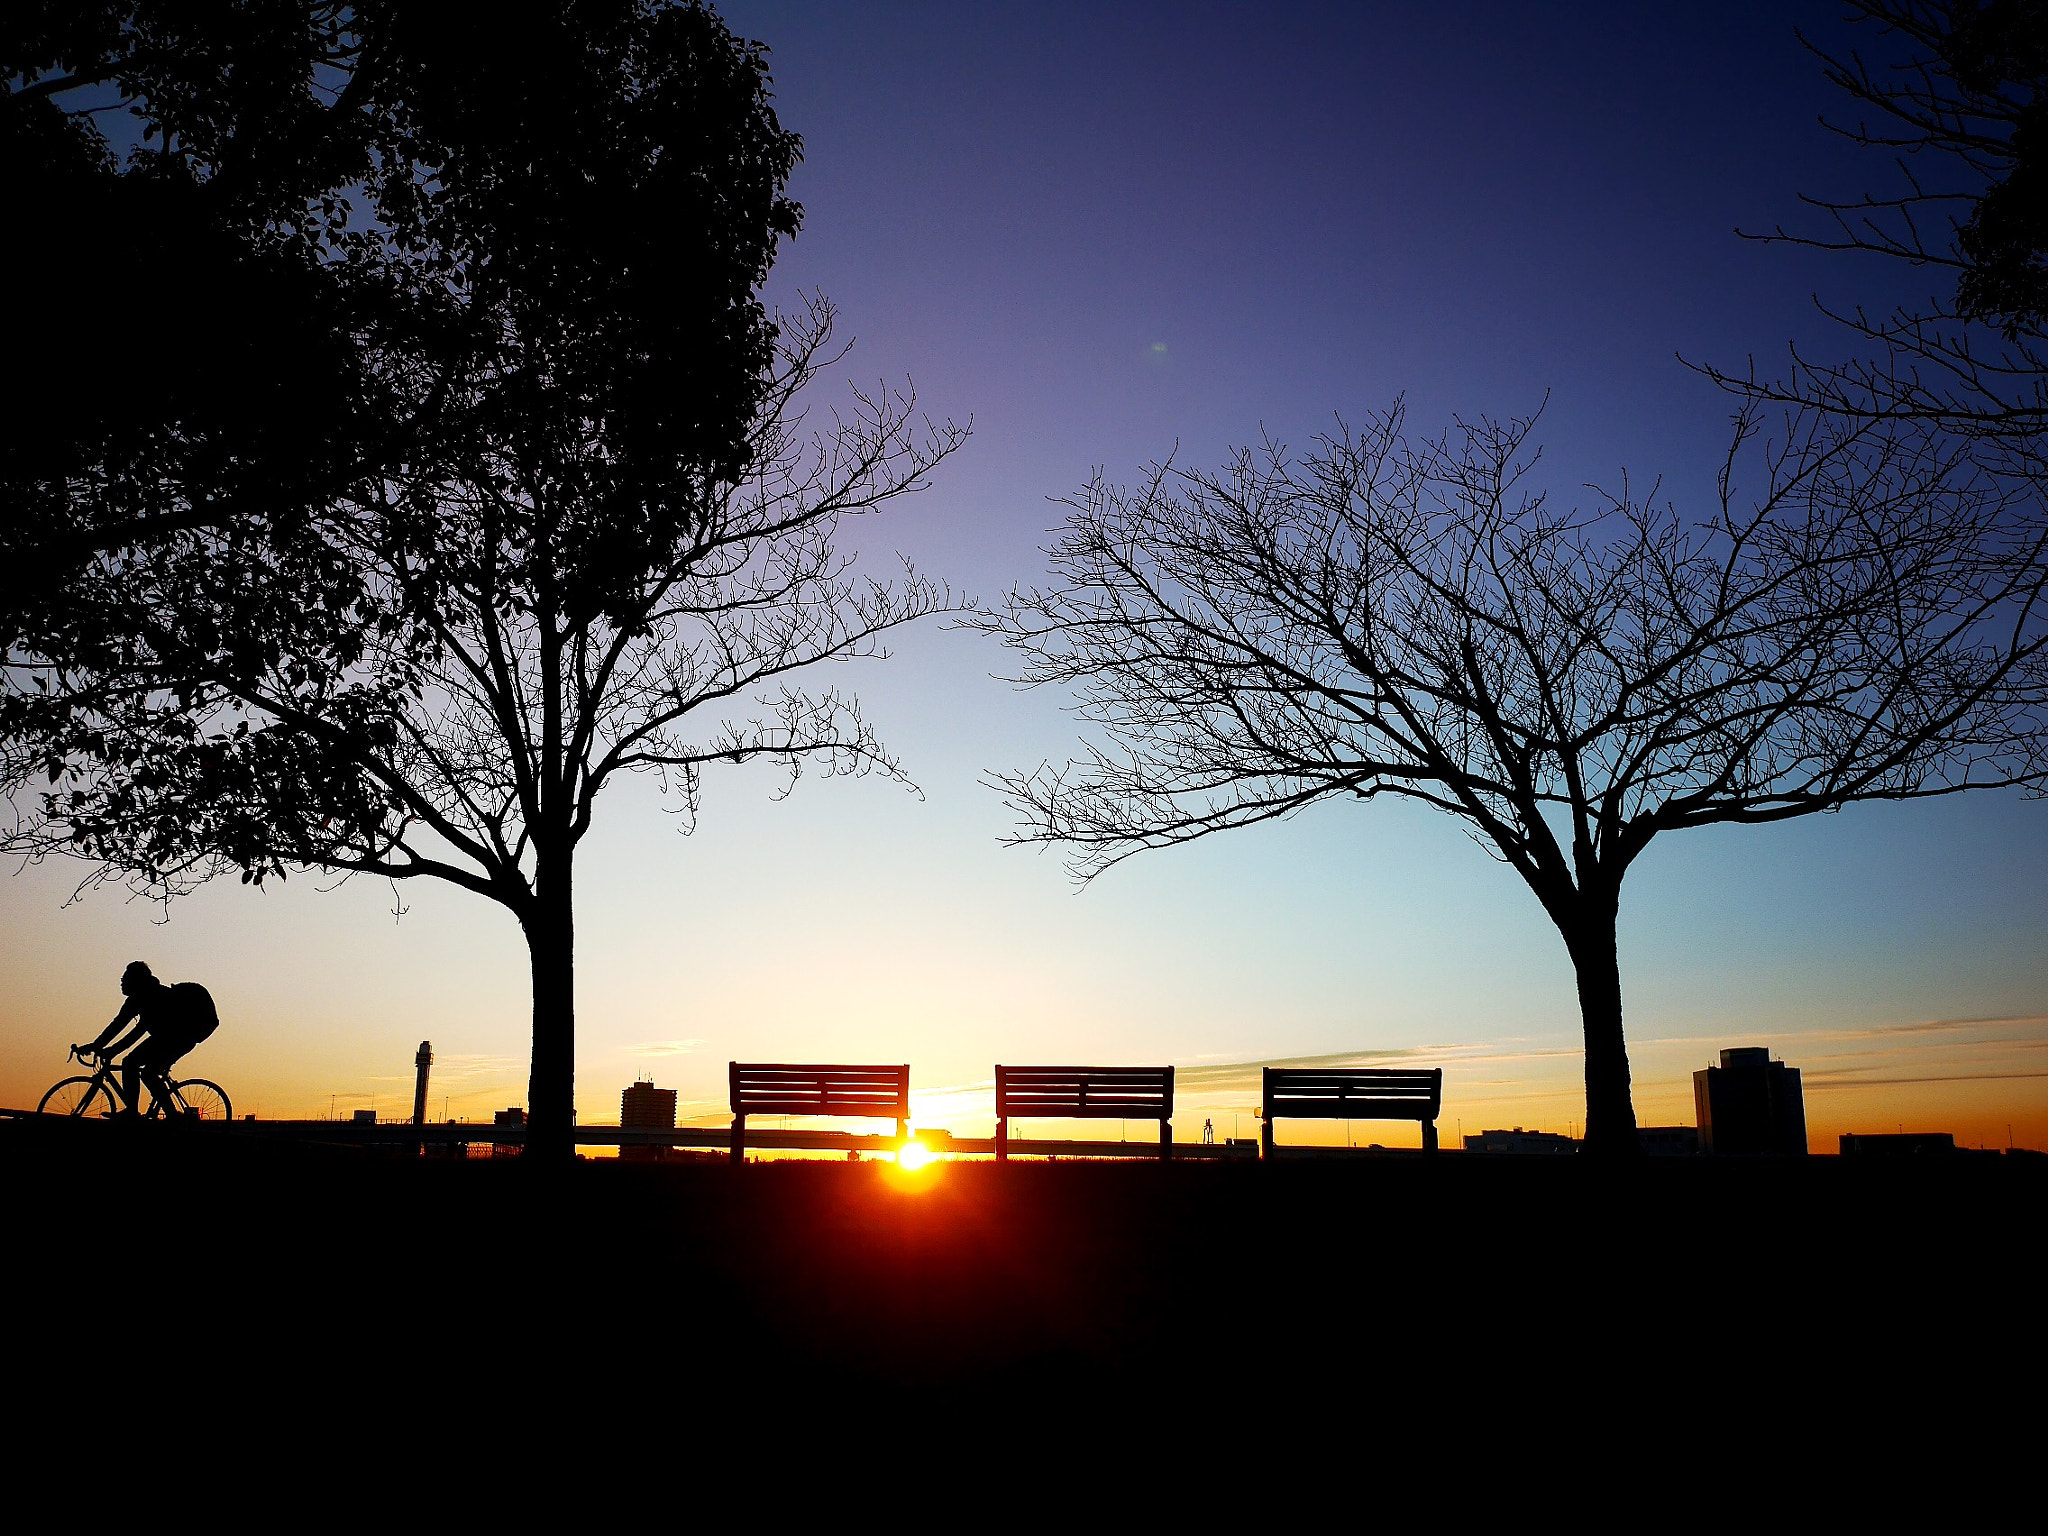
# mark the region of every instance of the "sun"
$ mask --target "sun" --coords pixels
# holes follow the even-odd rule
[[[904,1143],[897,1152],[896,1165],[900,1170],[907,1172],[919,1171],[935,1160],[932,1152],[919,1140],[912,1138]]]

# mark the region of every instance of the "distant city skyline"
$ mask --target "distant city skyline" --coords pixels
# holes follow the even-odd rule
[[[1719,7],[1710,14],[1315,6],[878,8],[747,3],[719,7],[735,30],[769,45],[782,117],[807,140],[792,190],[808,214],[770,284],[771,301],[822,289],[859,345],[841,372],[857,380],[911,376],[933,414],[975,419],[975,438],[924,498],[852,533],[882,570],[895,552],[981,596],[1040,577],[1043,535],[1095,464],[1122,478],[1170,452],[1202,465],[1265,430],[1293,444],[1405,394],[1418,433],[1463,414],[1544,411],[1545,481],[1565,501],[1626,471],[1701,509],[1724,444],[1729,402],[1678,360],[1776,368],[1790,340],[1832,354],[1846,345],[1810,299],[1886,304],[1903,276],[1735,236],[1799,218],[1798,192],[1853,192],[1882,174],[1814,121],[1838,104],[1790,29],[1837,36],[1827,5]],[[603,1121],[638,1073],[679,1091],[678,1118],[722,1118],[728,1058],[910,1061],[919,1121],[987,1134],[995,1061],[1175,1063],[1186,1139],[1256,1105],[1259,1063],[1391,1057],[1446,1069],[1441,1129],[1564,1129],[1583,1114],[1576,1007],[1567,961],[1529,894],[1448,822],[1412,808],[1321,806],[1294,821],[1132,861],[1077,895],[1054,857],[1000,847],[1009,817],[981,775],[1069,755],[1077,736],[1059,701],[992,681],[1008,659],[982,641],[933,626],[844,677],[922,789],[807,779],[778,804],[768,771],[709,778],[698,832],[677,836],[651,783],[623,785],[593,833],[579,885],[579,1112]],[[1953,1131],[1962,1145],[2048,1144],[2048,804],[1995,794],[1666,839],[1624,893],[1623,972],[1638,1114],[1645,1125],[1692,1122],[1692,1075],[1726,1048],[1760,1044],[1804,1074],[1809,1145],[1828,1152],[1842,1132]],[[121,1004],[115,981],[130,959],[213,990],[224,1025],[188,1062],[263,1116],[409,1105],[416,1042],[435,1041],[433,1110],[482,1119],[525,1096],[527,961],[512,921],[452,890],[386,886],[303,875],[261,892],[222,882],[159,913],[108,889],[62,906],[86,867],[47,864],[0,884],[1,1103],[29,1105]],[[1416,1128],[1389,1122],[1368,1139],[1406,1145]]]

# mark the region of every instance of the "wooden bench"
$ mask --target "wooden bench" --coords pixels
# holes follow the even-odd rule
[[[1275,1154],[1274,1121],[1280,1118],[1364,1119],[1412,1119],[1421,1122],[1424,1152],[1438,1151],[1436,1124],[1441,1106],[1442,1069],[1333,1071],[1267,1068],[1263,1072],[1262,1153],[1269,1157]]]
[[[731,1062],[730,1066],[731,1160],[736,1164],[743,1162],[745,1129],[748,1116],[772,1114],[895,1119],[899,1139],[907,1140],[910,1111],[908,1065],[763,1064]]]
[[[996,1065],[996,1156],[1000,1161],[1008,1158],[1008,1128],[1011,1118],[1102,1119],[1158,1119],[1160,1128],[1159,1155],[1163,1161],[1172,1157],[1171,1120],[1173,1111],[1174,1067],[1024,1067]]]

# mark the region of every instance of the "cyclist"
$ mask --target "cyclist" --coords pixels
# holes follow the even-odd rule
[[[119,1064],[124,1117],[139,1116],[141,1082],[147,1079],[155,1096],[164,1097],[162,1086],[172,1065],[218,1028],[217,1009],[207,989],[194,981],[165,985],[143,961],[135,961],[125,968],[119,985],[127,1000],[117,1016],[89,1046],[73,1047],[82,1054],[90,1052],[108,1058],[135,1047]]]

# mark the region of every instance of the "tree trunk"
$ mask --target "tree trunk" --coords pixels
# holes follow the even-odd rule
[[[1641,1152],[1631,1094],[1631,1076],[1623,1028],[1623,1012],[1616,937],[1617,901],[1593,899],[1585,904],[1564,936],[1575,968],[1582,1014],[1586,1100],[1585,1151],[1599,1156],[1635,1156]]]
[[[575,842],[564,749],[564,656],[552,590],[545,578],[539,591],[541,715],[535,822],[529,826],[535,858],[532,908],[526,929],[532,970],[532,1040],[526,1154],[537,1166],[567,1166],[574,1158],[574,937],[572,875]]]
[[[536,871],[535,910],[525,923],[532,978],[532,1048],[525,1155],[540,1163],[559,1164],[573,1160],[575,1045],[574,979],[574,929],[569,857],[564,851],[551,858],[543,854]]]

